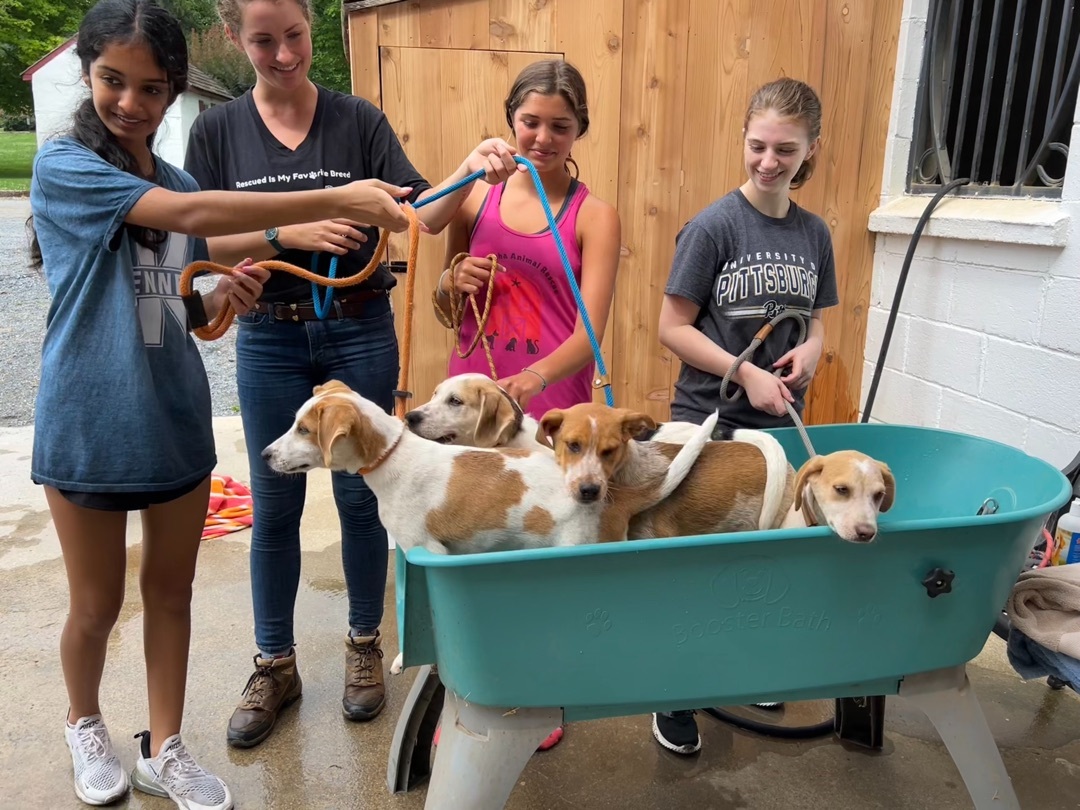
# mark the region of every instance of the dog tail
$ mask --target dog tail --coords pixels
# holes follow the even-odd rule
[[[763,502],[759,525],[760,530],[776,529],[784,516],[780,511],[784,504],[785,491],[788,479],[788,461],[785,452],[779,442],[771,435],[760,430],[738,429],[733,432],[733,440],[753,445],[763,454],[766,466],[766,483],[763,495]]]
[[[657,502],[667,498],[682,482],[689,473],[706,444],[710,440],[718,419],[718,410],[708,417],[681,448],[669,466],[657,495]]]

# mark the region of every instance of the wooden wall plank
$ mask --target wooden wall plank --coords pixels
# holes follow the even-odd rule
[[[381,7],[377,10],[379,25],[379,42],[380,46],[403,47],[418,47],[421,43],[420,20],[421,0],[408,0],[408,2],[401,2]]]
[[[488,48],[490,17],[488,0],[426,0],[420,4],[419,21],[421,43],[424,47],[462,49]]]
[[[671,0],[662,4],[645,0],[626,0],[624,17],[625,51],[623,70],[619,181],[619,204],[626,252],[618,279],[614,316],[615,351],[612,380],[616,403],[642,409],[659,419],[668,419],[671,355],[659,345],[656,335],[663,285],[671,259],[673,237],[679,226],[679,194],[685,97],[690,9],[690,0]]]
[[[866,86],[872,54],[873,6],[829,0],[823,10],[827,28],[823,84],[817,88],[823,104],[823,143],[819,162],[800,202],[820,215],[830,227],[834,246],[840,304],[826,311],[824,319],[826,337],[822,357],[807,399],[806,421],[812,423],[849,421],[858,403],[852,402],[850,379],[842,364],[843,349],[860,330],[859,303],[860,288],[865,286],[865,297],[869,295],[870,267],[862,268],[856,263],[855,248],[867,233],[865,216],[860,218],[856,201],[858,185],[856,181],[864,147],[862,120],[851,120],[852,110],[861,110],[866,99]],[[861,375],[861,362],[852,370]]]
[[[553,0],[489,0],[489,48],[506,51],[551,51],[555,40],[557,3]]]
[[[575,146],[572,153],[579,167],[581,178],[595,195],[618,208],[622,93],[624,0],[590,0],[582,3],[561,3],[558,10],[555,50],[561,51],[565,59],[576,66],[586,81],[590,119],[589,131]],[[618,304],[616,295],[601,345],[601,350],[609,380],[614,382],[614,371],[622,348],[616,341]],[[595,401],[604,401],[604,390],[594,390]],[[627,404],[614,390],[617,404]],[[620,263],[620,275],[625,267]]]
[[[348,18],[348,38],[350,49],[350,64],[352,93],[366,99],[377,106],[382,107],[379,56],[379,43],[378,12],[374,10],[351,13]]]
[[[688,62],[696,67],[687,71],[686,108],[682,137],[684,167],[679,214],[680,227],[713,201],[742,183],[745,178],[742,157],[742,136],[743,116],[751,89],[749,83],[752,0],[691,0],[691,17],[693,24],[688,43]],[[676,359],[673,378],[678,375],[678,363]]]
[[[838,135],[828,152],[825,186],[831,191],[825,216],[833,230],[837,250],[838,286],[841,302],[826,318],[826,348],[808,401],[807,420],[813,422],[845,422],[857,420],[859,406],[875,239],[867,227],[868,215],[878,205],[891,102],[902,4],[894,2],[864,6],[836,1],[830,2],[825,97],[827,127]],[[861,111],[857,119],[850,117],[853,110]]]

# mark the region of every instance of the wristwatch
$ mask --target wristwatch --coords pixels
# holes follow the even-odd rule
[[[264,231],[264,236],[270,245],[279,253],[285,252],[285,248],[277,239],[279,230],[276,226],[268,229]]]

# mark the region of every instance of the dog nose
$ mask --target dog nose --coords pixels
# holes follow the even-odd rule
[[[856,535],[859,541],[866,542],[873,540],[876,535],[876,527],[869,524],[860,524],[855,527]]]
[[[269,446],[268,446],[261,452],[261,456],[264,461],[269,461],[272,455],[271,450]]]
[[[405,414],[405,419],[406,423],[410,426],[416,426],[422,419],[422,415],[416,411],[411,411]]]
[[[593,483],[586,483],[579,486],[579,494],[582,501],[589,502],[597,500],[599,496],[600,490],[599,484]]]

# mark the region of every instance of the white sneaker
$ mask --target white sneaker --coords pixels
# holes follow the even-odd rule
[[[74,773],[74,788],[77,795],[84,803],[97,806],[109,804],[123,797],[128,791],[129,781],[114,750],[108,732],[99,714],[80,718],[74,726],[66,722],[65,736],[72,758]]]
[[[164,741],[157,757],[150,757],[150,735],[147,730],[136,736],[142,736],[141,754],[132,773],[132,783],[135,788],[152,795],[171,798],[181,810],[232,810],[234,805],[230,791],[222,781],[199,765],[186,749],[179,734],[172,735]]]

